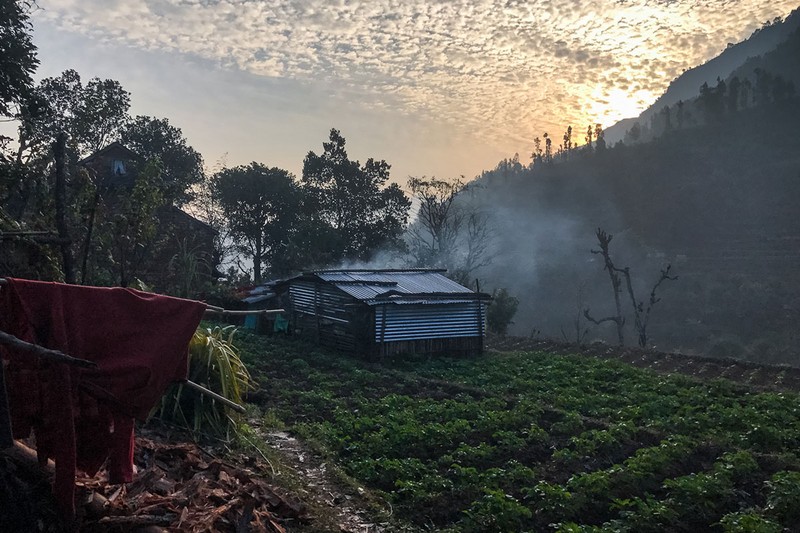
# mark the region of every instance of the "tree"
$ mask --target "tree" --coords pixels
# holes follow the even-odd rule
[[[652,309],[660,300],[656,295],[656,291],[665,280],[678,280],[677,276],[670,276],[671,265],[667,265],[665,269],[661,269],[660,276],[651,289],[647,308],[644,307],[644,302],[636,299],[629,267],[619,268],[615,266],[610,256],[609,246],[614,236],[598,228],[596,234],[601,250],[591,250],[591,253],[602,255],[604,262],[604,269],[608,271],[614,294],[616,314],[599,320],[592,317],[588,308],[584,312],[585,318],[597,325],[610,321],[615,323],[617,330],[619,344],[624,345],[623,330],[625,318],[622,312],[620,297],[622,282],[621,273],[624,278],[626,289],[631,302],[634,315],[634,326],[637,332],[639,346],[645,348],[648,341],[647,329]]]
[[[468,190],[468,186],[460,179],[450,182],[433,178],[417,178],[413,177],[408,179],[408,186],[419,205],[416,221],[411,226],[408,231],[411,252],[418,267],[428,267],[447,268],[451,273],[451,277],[462,283],[468,282],[473,272],[479,268],[487,265],[491,262],[490,243],[490,234],[487,215],[470,207],[462,194]]]
[[[284,273],[287,267],[281,257],[291,238],[294,231],[300,204],[300,190],[292,175],[288,171],[275,167],[271,168],[253,161],[250,165],[220,170],[212,179],[212,186],[239,252],[253,261],[253,277],[255,283],[261,283],[265,264],[274,273]]]
[[[318,155],[310,151],[304,160],[302,180],[305,200],[304,212],[314,223],[311,227],[322,236],[334,233],[339,244],[333,260],[347,259],[368,260],[374,252],[385,247],[396,248],[402,245],[401,237],[407,220],[411,203],[397,184],[385,185],[389,178],[390,165],[383,160],[368,159],[365,164],[350,160],[345,149],[345,140],[338,130],[332,128],[328,142],[323,143],[323,153]]]
[[[519,304],[519,300],[515,297],[510,295],[505,288],[493,290],[492,300],[487,309],[487,324],[490,332],[500,335],[505,336],[509,325],[513,324],[513,318],[517,311]]]
[[[553,158],[552,151],[552,140],[549,136],[547,132],[542,135],[545,140],[545,154],[544,158],[547,163],[552,163]]]
[[[538,136],[534,140],[534,150],[531,156],[532,162],[534,166],[542,163],[543,159],[543,152],[541,146],[541,140]]]
[[[121,194],[111,216],[111,224],[113,231],[111,238],[112,245],[111,249],[112,257],[117,273],[117,282],[122,287],[127,287],[134,279],[145,260],[151,247],[157,236],[157,220],[155,216],[156,211],[165,204],[161,184],[162,175],[160,161],[156,159],[148,162],[138,171],[132,188],[129,192]]]
[[[39,63],[31,35],[32,26],[29,19],[29,12],[35,5],[34,0],[0,0],[0,116],[11,116],[16,114],[15,107],[19,106],[28,96],[33,86],[32,76]]]
[[[727,103],[727,108],[729,113],[733,114],[737,112],[739,108],[740,91],[741,87],[741,82],[738,77],[739,76],[735,76],[730,80],[730,85],[728,90]]]
[[[136,117],[122,128],[120,135],[121,143],[145,159],[159,158],[162,164],[165,198],[180,205],[191,199],[190,187],[202,182],[204,177],[202,156],[188,144],[180,128],[171,125],[167,118],[159,119],[141,115]]]
[[[602,255],[604,262],[604,270],[608,271],[614,297],[615,307],[615,315],[611,315],[601,319],[596,319],[591,316],[588,308],[584,310],[584,316],[590,321],[598,325],[607,322],[614,322],[616,327],[619,345],[624,345],[624,334],[623,329],[625,322],[620,299],[621,285],[621,280],[619,274],[619,270],[615,268],[610,256],[609,250],[609,246],[613,236],[598,228],[596,232],[597,239],[600,246],[600,250],[591,250],[591,254],[597,254]]]
[[[665,105],[660,112],[663,117],[663,129],[664,133],[672,131],[671,110],[669,106]]]
[[[606,142],[604,138],[604,131],[601,124],[597,123],[594,130],[595,136],[595,148],[597,152],[603,152],[606,148]]]
[[[570,125],[567,129],[563,136],[563,157],[568,158],[573,148],[572,139],[572,126]]]
[[[629,130],[625,132],[625,141],[633,144],[638,142],[642,137],[642,125],[638,121],[633,123],[633,125]]]
[[[27,162],[37,157],[52,144],[59,133],[66,132],[73,161],[98,150],[118,138],[122,128],[129,118],[130,95],[116,80],[93,78],[84,86],[78,73],[74,70],[66,70],[59,77],[44,78],[34,90],[20,116],[18,160]]]

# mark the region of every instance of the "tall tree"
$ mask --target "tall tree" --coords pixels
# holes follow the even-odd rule
[[[547,163],[552,163],[553,158],[552,145],[552,140],[549,136],[547,132],[542,135],[545,140],[545,153],[544,158]]]
[[[16,114],[15,108],[21,104],[27,97],[33,85],[32,76],[39,63],[31,35],[32,26],[29,19],[29,13],[35,4],[32,0],[0,0],[0,116],[10,116]]]
[[[606,149],[606,142],[604,138],[604,131],[601,124],[597,123],[595,126],[594,135],[595,133],[595,147],[596,151],[601,152]]]
[[[0,0],[0,117],[18,117],[33,88],[32,75],[39,63],[31,35],[32,27],[29,18],[29,12],[35,4],[31,1],[23,0]],[[10,138],[0,135],[0,220],[4,217],[3,209],[7,208],[10,200],[18,195],[20,183],[27,181],[29,170],[17,162],[9,145]],[[11,213],[11,218],[17,218],[15,213]],[[21,203],[17,201],[17,208],[22,207]]]
[[[419,205],[416,221],[409,229],[412,251],[418,266],[431,267],[447,267],[454,252],[458,235],[464,223],[465,215],[456,205],[456,198],[465,186],[462,180],[448,181],[431,178],[410,177],[408,181],[408,186]]]
[[[68,135],[67,142],[73,153],[73,160],[94,152],[117,139],[125,123],[129,120],[130,94],[115,80],[94,78],[84,85],[78,72],[70,69],[63,72],[60,76],[43,79],[35,89],[30,100],[21,115],[18,158],[30,160],[40,154],[42,147],[49,147],[61,131]]]
[[[532,162],[534,166],[542,163],[543,159],[543,151],[541,145],[541,139],[537,136],[534,140],[534,150],[531,156]]]
[[[283,275],[288,267],[282,257],[295,229],[300,202],[300,190],[292,175],[285,170],[254,162],[249,165],[222,170],[212,177],[212,186],[239,252],[253,261],[253,276],[255,284],[262,281],[265,265],[274,273]]]
[[[493,255],[490,250],[491,234],[488,216],[469,203],[462,193],[469,189],[460,178],[452,182],[431,178],[421,178],[411,177],[407,183],[419,207],[416,220],[410,225],[408,233],[411,254],[417,266],[444,268],[450,270],[450,277],[463,284],[469,284],[475,271],[490,264]]]
[[[318,155],[311,150],[304,160],[302,180],[306,202],[306,214],[315,221],[321,235],[327,233],[329,228],[339,237],[338,259],[368,260],[374,252],[385,247],[397,247],[402,245],[401,237],[407,220],[411,203],[397,184],[386,185],[389,178],[390,165],[383,160],[368,159],[362,166],[357,160],[350,160],[345,149],[345,139],[337,129],[331,129],[328,142],[323,142],[323,153]]]
[[[124,145],[145,159],[159,158],[162,164],[165,198],[181,205],[191,199],[190,188],[203,181],[203,160],[201,155],[188,144],[180,128],[171,125],[166,118],[160,119],[139,115],[122,127],[120,138]]]
[[[741,82],[738,77],[739,76],[735,76],[730,80],[730,85],[728,90],[727,105],[728,113],[733,114],[737,112],[739,108],[740,91],[741,87]]]

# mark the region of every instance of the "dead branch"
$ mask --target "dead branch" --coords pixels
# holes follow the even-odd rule
[[[591,253],[602,255],[604,260],[604,268],[608,271],[614,295],[616,316],[603,319],[596,321],[589,316],[589,309],[585,310],[584,315],[589,320],[598,325],[604,322],[613,321],[616,325],[619,345],[624,345],[624,337],[623,328],[625,321],[622,311],[620,299],[621,285],[621,280],[618,274],[621,270],[616,268],[611,259],[609,251],[609,246],[614,236],[607,233],[599,227],[596,232],[596,236],[601,250],[591,250]]]
[[[168,526],[178,517],[174,514],[167,514],[165,515],[144,515],[122,516],[107,516],[100,519],[98,523],[108,526],[122,526],[131,527],[138,526],[151,526],[155,525]]]
[[[650,296],[648,306],[641,317],[643,306],[642,301],[634,305],[636,316],[636,326],[639,337],[639,345],[646,348],[647,342],[647,327],[652,309],[661,299],[656,296],[656,292],[663,282],[669,280],[675,281],[679,276],[670,276],[671,264],[668,264],[665,269],[660,270],[661,275],[652,288],[650,292]],[[633,295],[632,289],[629,289],[632,299]]]
[[[625,317],[611,316],[606,317],[601,319],[597,319],[593,318],[590,314],[590,309],[588,308],[584,310],[584,317],[588,320],[596,325],[600,325],[606,322],[615,322],[619,327],[624,326],[625,322]]]
[[[0,344],[6,345],[14,349],[30,353],[34,356],[48,361],[67,364],[85,368],[94,368],[97,366],[94,362],[73,357],[56,350],[48,349],[38,345],[27,342],[7,333],[0,331]]]

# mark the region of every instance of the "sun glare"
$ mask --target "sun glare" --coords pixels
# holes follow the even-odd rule
[[[606,126],[613,124],[621,119],[637,117],[647,106],[653,103],[655,97],[650,91],[640,90],[630,93],[618,88],[606,89],[598,86],[592,94],[592,101],[590,114],[599,122]]]

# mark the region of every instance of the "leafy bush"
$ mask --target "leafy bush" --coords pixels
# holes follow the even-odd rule
[[[500,335],[506,335],[508,327],[513,323],[513,318],[517,311],[519,304],[519,300],[515,297],[511,296],[505,288],[493,291],[493,299],[487,310],[487,321],[489,331]]]
[[[236,331],[233,326],[217,327],[211,328],[198,328],[191,339],[189,347],[189,380],[207,388],[240,405],[244,402],[241,396],[255,385],[241,360],[237,349],[233,343],[233,337]],[[194,432],[203,432],[226,437],[236,429],[237,421],[233,413],[221,403],[181,384],[172,386],[162,400],[159,412],[160,418],[178,423]]]
[[[720,523],[725,533],[782,533],[783,527],[752,511],[746,511],[744,512],[736,512],[727,514],[721,519]]]
[[[791,524],[796,524],[800,523],[800,472],[795,472],[783,471],[775,473],[770,480],[766,482],[769,492],[766,509],[769,513],[778,517],[782,523]]]

